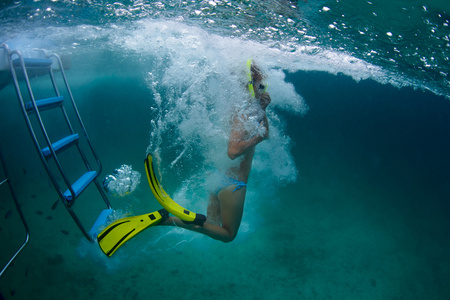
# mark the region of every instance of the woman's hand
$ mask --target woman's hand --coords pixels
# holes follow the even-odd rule
[[[265,92],[261,94],[260,94],[258,98],[260,105],[263,110],[265,110],[267,106],[271,103],[271,98],[269,93]]]
[[[266,123],[264,119],[263,121],[261,121],[259,126],[258,128],[258,132],[259,136],[261,136],[263,140],[268,138],[269,136],[269,131],[267,127],[266,128],[267,121]]]

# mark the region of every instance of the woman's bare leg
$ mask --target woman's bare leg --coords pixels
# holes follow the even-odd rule
[[[232,185],[222,190],[219,194],[220,206],[221,212],[222,228],[226,230],[228,233],[231,242],[236,237],[240,226],[243,214],[244,204],[246,191],[246,187],[241,188],[235,191],[236,186]]]
[[[244,187],[234,192],[235,184],[224,189],[219,193],[218,198],[220,202],[220,210],[222,222],[222,226],[212,224],[207,220],[203,226],[185,223],[177,217],[170,217],[160,225],[178,226],[186,229],[204,234],[214,239],[226,242],[232,242],[236,236],[242,219],[246,188]]]
[[[210,224],[219,225],[221,224],[221,219],[220,202],[217,194],[210,193],[210,200],[207,209],[207,213],[208,221]]]

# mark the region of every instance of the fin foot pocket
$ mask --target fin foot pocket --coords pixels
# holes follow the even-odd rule
[[[165,209],[164,208],[157,211],[160,213],[160,214],[162,218],[160,222],[162,222],[166,221],[169,217],[169,212]]]
[[[196,225],[203,226],[203,225],[207,218],[205,215],[197,213],[195,219],[193,221],[189,221],[181,220],[185,223],[188,224],[192,224]]]

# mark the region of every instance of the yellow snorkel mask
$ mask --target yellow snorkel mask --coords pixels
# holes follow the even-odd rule
[[[248,59],[247,62],[247,66],[246,71],[248,79],[248,89],[252,97],[255,98],[255,90],[254,81],[252,77],[252,73],[251,69],[252,67],[253,59]],[[267,88],[267,84],[263,84],[261,83],[256,87],[259,91],[259,93],[263,93],[266,92]]]

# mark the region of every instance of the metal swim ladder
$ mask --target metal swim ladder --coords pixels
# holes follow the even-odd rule
[[[52,53],[43,58],[24,58],[20,52],[16,50],[10,51],[8,45],[2,44],[0,48],[5,50],[7,56],[14,85],[21,109],[30,134],[39,156],[58,196],[85,237],[90,241],[94,241],[98,232],[98,227],[104,223],[112,210],[110,203],[97,179],[103,167],[89,138],[79,113],[67,80],[60,57],[56,54]],[[91,183],[95,184],[107,208],[102,210],[89,233],[85,228],[76,213],[72,208],[82,193]],[[67,125],[61,124],[61,127],[67,127],[68,134],[56,140],[51,140],[42,119],[41,111],[59,108]],[[74,147],[77,149],[86,169],[85,173],[75,181],[71,181],[58,156],[62,152]],[[36,100],[30,82],[30,76],[48,74],[54,91],[54,97]],[[64,98],[59,91],[52,67],[54,61],[61,76],[75,115],[74,119],[81,133],[76,133],[64,106]],[[34,115],[43,137],[39,143],[30,115]],[[94,157],[97,165],[95,169],[92,168],[83,148],[86,143],[90,151],[90,157]],[[24,80],[26,88],[20,87],[19,78]],[[29,101],[25,102],[23,92],[28,94]]]

